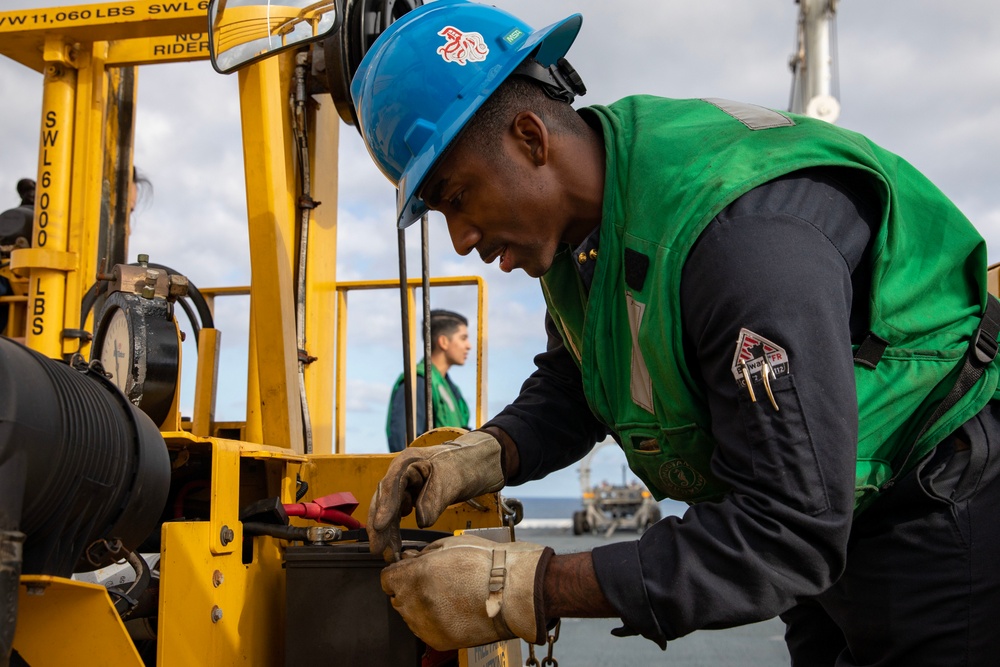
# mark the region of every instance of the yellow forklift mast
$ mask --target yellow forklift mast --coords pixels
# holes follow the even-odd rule
[[[349,454],[345,449],[347,296],[351,290],[396,289],[412,335],[415,288],[469,284],[478,291],[476,426],[484,420],[485,286],[480,278],[392,279],[349,283],[336,280],[338,136],[342,120],[350,124],[349,76],[374,37],[415,2],[285,0],[283,5],[234,0],[131,0],[120,2],[0,12],[0,67],[25,66],[43,74],[36,196],[27,236],[0,240],[0,278],[11,287],[0,302],[7,315],[0,346],[0,666],[131,665],[514,665],[520,658],[520,643],[509,642],[449,655],[434,654],[411,635],[378,586],[380,563],[367,553],[363,526],[370,500],[393,455]],[[217,70],[238,70],[249,233],[250,285],[195,287],[179,268],[157,265],[151,248],[128,254],[128,222],[137,79],[144,65],[210,60],[214,53]],[[215,419],[220,334],[212,319],[215,300],[234,294],[250,294],[246,420],[226,423]],[[417,547],[439,535],[476,528],[512,540],[512,522],[498,494],[451,507],[429,531],[417,531],[412,516],[403,519],[404,537]],[[190,417],[180,414],[181,331],[174,316],[183,309],[197,338],[195,401]],[[437,429],[410,446],[440,443],[454,434]],[[414,352],[411,334],[403,343],[412,372]]]

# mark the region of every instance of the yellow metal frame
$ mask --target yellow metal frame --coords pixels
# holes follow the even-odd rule
[[[304,451],[300,400],[298,390],[293,276],[295,237],[295,174],[290,113],[287,99],[292,65],[289,53],[257,63],[239,72],[239,82],[244,144],[246,186],[252,275],[263,279],[251,281],[251,333],[257,353],[250,358],[250,374],[255,380],[260,402],[248,407],[248,436],[251,441],[290,448],[300,454]],[[266,411],[256,412],[261,403],[269,406]],[[266,363],[260,363],[262,352],[266,352]],[[249,419],[250,411],[256,411],[255,419]]]
[[[337,226],[340,120],[332,100],[326,99],[316,105],[311,116],[308,131],[313,140],[310,144],[310,156],[314,173],[312,198],[320,204],[311,211],[309,232],[307,284],[305,309],[307,313],[320,313],[321,317],[307,317],[305,331],[306,346],[312,356],[318,357],[306,366],[305,383],[311,421],[313,453],[331,453],[335,427],[331,407],[335,397],[336,338],[338,329],[330,325],[329,318],[337,310],[336,269],[337,243]]]
[[[71,51],[77,43],[115,42],[200,34],[207,30],[207,0],[190,0],[166,3],[155,0],[129,0],[131,1],[7,11],[0,13],[0,53],[40,72],[44,71],[47,62],[42,56],[42,45],[49,36],[59,35]]]
[[[262,497],[294,502],[299,480],[309,486],[309,499],[339,491],[351,492],[360,503],[354,515],[363,521],[375,489],[393,456],[344,454],[347,294],[350,290],[399,288],[397,281],[336,282],[336,257],[339,117],[331,100],[313,100],[306,109],[314,199],[321,204],[310,211],[305,336],[310,361],[304,370],[315,454],[305,456],[294,308],[296,245],[302,231],[296,208],[298,178],[287,93],[294,67],[294,53],[259,62],[239,73],[251,265],[251,286],[201,289],[211,309],[217,297],[238,294],[251,297],[246,422],[218,423],[214,416],[221,332],[211,326],[200,329],[194,407],[190,421],[181,421],[177,400],[160,428],[177,473],[196,462],[205,472],[207,519],[165,521],[161,533],[157,663],[165,667],[198,664],[268,667],[282,663],[284,610],[283,540],[255,537],[246,563],[239,509]],[[135,102],[130,68],[151,63],[207,59],[207,0],[136,0],[76,6],[0,12],[0,54],[44,74],[33,247],[14,251],[5,271],[19,293],[2,300],[13,305],[7,333],[25,332],[26,345],[53,358],[90,350],[86,343],[63,333],[80,327],[82,297],[101,270],[99,227],[103,211],[121,197],[119,178],[131,165],[128,117],[118,112]],[[14,645],[32,665],[142,665],[141,661],[104,588],[60,578],[24,576]],[[485,421],[486,286],[480,277],[431,278],[431,286],[476,285],[478,293],[476,426]],[[448,508],[434,529],[451,531],[502,526],[498,497],[491,493],[474,506],[465,503]],[[424,445],[455,434],[438,430],[423,436]],[[409,281],[409,299],[420,283]]]
[[[23,331],[25,331],[27,318],[27,280],[17,277],[6,269],[0,270],[0,274],[11,282],[15,294],[0,297],[0,303],[9,305],[6,333],[0,330],[0,335],[5,335],[19,342],[24,343]]]
[[[336,454],[346,454],[346,401],[347,343],[347,297],[349,292],[391,289],[399,290],[399,281],[387,280],[370,280],[366,281],[345,281],[336,284],[337,301],[336,316],[337,344],[335,417],[336,421]],[[429,287],[464,286],[475,286],[477,290],[476,367],[476,407],[473,427],[479,427],[486,420],[487,384],[486,360],[487,356],[487,313],[486,309],[487,289],[485,281],[480,276],[459,276],[455,277],[433,277],[429,279]],[[415,372],[416,346],[416,320],[412,318],[408,321],[410,343],[411,373]],[[422,279],[409,279],[407,283],[407,295],[410,302],[409,313],[415,312],[414,290],[422,286]]]
[[[11,266],[17,272],[22,255],[29,254],[35,261],[28,261],[29,293],[28,297],[30,324],[26,332],[26,344],[49,357],[59,357],[62,352],[62,334],[66,296],[66,273],[77,265],[77,256],[67,256],[69,232],[69,210],[74,134],[77,72],[63,59],[64,43],[54,38],[47,38],[45,44],[46,67],[43,88],[41,139],[39,149],[39,167],[34,214],[32,248],[16,250],[11,254]]]
[[[34,667],[59,667],[84,664],[89,659],[99,664],[142,667],[143,663],[128,635],[106,589],[99,585],[40,575],[23,575],[21,579],[18,603],[19,613],[14,639],[14,646],[26,662]],[[56,636],[51,631],[58,628]]]
[[[255,538],[251,563],[242,563],[242,524],[237,520],[243,484],[247,481],[240,471],[245,461],[264,461],[269,468],[264,483],[268,492],[288,503],[294,496],[294,473],[305,459],[280,448],[271,448],[215,438],[197,438],[186,432],[164,433],[171,451],[185,453],[175,461],[205,455],[211,459],[210,521],[171,521],[162,526],[160,597],[157,657],[159,665],[186,665],[193,664],[269,666],[280,663],[284,599],[282,544],[272,538]]]

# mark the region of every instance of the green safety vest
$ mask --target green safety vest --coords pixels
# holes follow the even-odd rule
[[[449,383],[432,362],[431,384],[432,394],[433,428],[448,427],[468,428],[470,415],[469,409],[461,393]],[[395,383],[390,396],[395,398],[395,392],[400,391],[404,381],[404,377],[402,373]],[[425,361],[421,360],[416,367],[416,376],[425,377]],[[390,398],[390,408],[386,424],[386,433],[389,438],[392,413],[391,406],[393,401]]]
[[[728,488],[711,475],[710,462],[714,449],[704,388],[688,366],[683,347],[680,296],[681,275],[688,254],[706,225],[729,204],[753,188],[792,171],[818,166],[849,167],[866,176],[881,200],[882,222],[871,241],[870,332],[889,343],[876,366],[854,365],[860,418],[854,506],[860,511],[892,476],[897,455],[914,447],[907,469],[953,430],[977,413],[995,394],[1000,373],[995,359],[965,395],[915,441],[925,423],[954,383],[987,302],[985,242],[968,220],[938,189],[908,163],[857,134],[816,120],[722,100],[674,100],[641,96],[589,109],[602,123],[607,157],[600,254],[589,295],[585,293],[570,249],[563,247],[541,282],[548,309],[581,370],[585,394],[593,413],[617,433],[631,468],[657,496],[692,502],[720,498]],[[630,277],[626,254],[649,261],[643,281]]]

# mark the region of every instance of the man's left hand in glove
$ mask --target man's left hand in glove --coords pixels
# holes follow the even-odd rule
[[[545,643],[546,621],[542,600],[543,578],[553,552],[551,548],[525,542],[499,543],[474,536],[462,536],[439,539],[411,558],[408,552],[400,562],[387,566],[381,573],[381,586],[412,631],[426,643],[440,651],[475,646],[515,637],[537,644]]]

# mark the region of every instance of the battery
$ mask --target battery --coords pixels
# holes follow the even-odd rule
[[[332,665],[363,665],[373,667],[419,667],[426,646],[410,630],[381,588],[380,573],[386,564],[381,556],[370,553],[366,541],[317,546],[288,546],[285,557],[286,589],[285,665],[289,667],[328,667]],[[404,549],[423,548],[427,542],[404,542]]]

